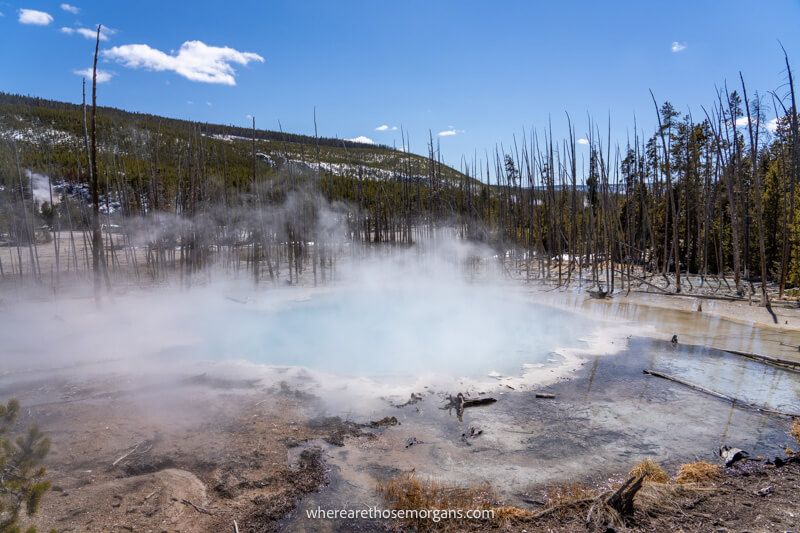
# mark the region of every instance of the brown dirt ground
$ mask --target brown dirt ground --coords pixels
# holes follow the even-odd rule
[[[190,383],[183,387],[150,390],[145,401],[141,395],[99,395],[95,387],[65,389],[57,402],[23,404],[25,414],[18,423],[21,428],[35,422],[46,432],[53,445],[46,464],[53,489],[43,500],[40,511],[29,521],[41,531],[107,532],[122,531],[161,532],[195,532],[232,531],[236,519],[242,532],[274,531],[277,521],[293,508],[300,497],[324,484],[325,466],[318,448],[300,449],[298,445],[309,439],[337,440],[339,432],[354,430],[342,422],[344,429],[330,419],[323,425],[308,424],[308,399],[287,390],[209,390],[218,383]]]

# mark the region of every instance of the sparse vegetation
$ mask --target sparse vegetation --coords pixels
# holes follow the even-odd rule
[[[644,520],[665,516],[670,516],[681,511],[683,502],[688,498],[695,498],[700,493],[711,495],[717,491],[712,487],[702,487],[695,484],[674,484],[657,463],[644,461],[634,468],[638,476],[651,474],[664,482],[649,480],[635,493],[633,514],[623,516],[616,507],[612,497],[620,487],[616,486],[602,490],[594,490],[580,483],[557,484],[545,488],[547,500],[545,507],[536,511],[496,503],[491,487],[468,488],[452,487],[430,480],[422,480],[414,474],[403,474],[381,485],[378,490],[394,509],[471,508],[492,509],[495,513],[494,521],[489,525],[473,521],[442,521],[435,523],[429,520],[405,521],[402,526],[424,531],[482,531],[510,525],[536,531],[567,531],[571,525],[592,531],[605,531],[608,527],[625,528],[634,522],[642,526]],[[697,472],[697,468],[689,468],[693,472]]]
[[[379,485],[378,491],[394,510],[431,510],[458,509],[467,510],[496,508],[496,498],[488,486],[470,487],[458,487],[448,486],[435,480],[422,478],[414,473],[406,473]],[[445,531],[460,531],[466,520],[449,519],[435,522],[429,518],[411,518],[404,521],[404,525],[419,531],[427,531],[433,529]],[[507,507],[500,507],[502,517],[511,518],[520,512]]]
[[[790,434],[796,439],[799,444],[800,442],[800,419],[795,419],[792,423],[790,430]]]
[[[50,488],[50,482],[44,478],[46,472],[41,463],[49,452],[50,442],[34,425],[27,432],[14,438],[5,435],[13,425],[19,413],[19,403],[13,399],[4,405],[0,404],[0,533],[17,533],[21,531],[19,521],[22,511],[31,516],[36,513],[43,496]],[[36,533],[36,528],[27,528],[25,533]]]

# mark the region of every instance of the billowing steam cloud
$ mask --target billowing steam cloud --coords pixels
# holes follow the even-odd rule
[[[406,247],[362,245],[351,233],[352,205],[331,204],[312,187],[298,186],[282,196],[282,201],[262,206],[245,195],[232,206],[205,206],[198,214],[153,212],[144,216],[126,217],[119,211],[103,217],[127,237],[116,236],[115,241],[133,249],[118,249],[116,261],[121,263],[137,252],[141,261],[134,277],[133,270],[114,279],[111,293],[98,308],[86,277],[61,288],[57,296],[39,293],[37,302],[26,298],[0,303],[5,318],[0,324],[4,347],[0,361],[4,369],[14,372],[27,368],[60,368],[86,362],[79,372],[113,368],[132,374],[190,373],[219,362],[229,369],[246,365],[249,373],[269,375],[274,368],[305,368],[315,373],[395,386],[422,381],[433,383],[461,378],[491,380],[490,375],[519,376],[534,367],[559,364],[563,359],[552,352],[581,345],[564,323],[591,332],[591,322],[535,303],[516,285],[508,286],[494,249],[457,239],[452,229],[439,228],[432,239]],[[178,267],[172,276],[149,280],[143,250],[156,250],[177,254],[179,244],[188,244],[187,249],[205,249],[211,258],[198,271]],[[267,236],[273,244],[272,264],[281,270],[255,284],[248,261],[254,252],[253,241]],[[295,252],[286,242],[300,242],[315,268],[325,269],[324,276],[307,263],[301,272],[287,258]],[[44,199],[49,191],[47,177],[30,173],[35,197]],[[135,281],[145,284],[143,289],[126,290]],[[255,191],[262,199],[275,191]],[[318,379],[317,383],[331,385],[332,379]],[[194,278],[191,290],[185,281]]]
[[[51,202],[51,195],[52,197],[52,203],[56,205],[59,201],[59,197],[57,193],[51,193],[50,180],[48,176],[27,170],[26,175],[29,181],[32,195],[35,201],[40,204],[44,202]]]

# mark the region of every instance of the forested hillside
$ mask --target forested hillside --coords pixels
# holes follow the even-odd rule
[[[658,126],[647,134],[636,133],[623,144],[601,136],[602,127],[594,122],[581,140],[571,124],[567,140],[532,131],[507,150],[496,149],[488,159],[465,161],[463,174],[441,163],[435,142],[430,138],[428,158],[385,147],[238,127],[194,123],[106,108],[97,108],[98,174],[101,210],[109,227],[129,217],[146,218],[169,212],[194,225],[203,220],[204,230],[170,232],[170,240],[144,244],[171,249],[186,247],[203,257],[222,241],[208,235],[224,228],[239,245],[252,247],[247,260],[260,264],[259,244],[319,241],[320,199],[334,209],[349,241],[411,243],[441,227],[453,228],[463,238],[487,242],[524,262],[526,275],[557,280],[558,285],[587,279],[603,293],[638,281],[671,293],[689,290],[712,279],[720,291],[736,298],[755,291],[760,279],[768,280],[781,297],[800,282],[800,216],[797,211],[800,149],[792,79],[785,97],[749,93],[743,79],[737,88],[712,95],[701,116],[680,113],[670,102],[656,104],[653,114]],[[90,222],[88,183],[88,131],[82,106],[0,94],[0,181],[3,185],[0,230],[7,244],[23,245],[59,228],[86,229]],[[257,229],[238,207],[276,214],[289,196],[300,191],[309,203],[301,218],[281,218]],[[44,175],[45,193],[36,190]],[[768,284],[761,284],[764,302]]]

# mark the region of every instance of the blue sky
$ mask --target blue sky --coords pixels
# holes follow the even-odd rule
[[[640,128],[650,131],[655,122],[649,91],[698,117],[714,97],[715,86],[726,82],[738,86],[739,69],[752,89],[763,93],[781,88],[786,79],[778,39],[788,50],[796,71],[800,61],[800,0],[750,2],[670,1],[575,2],[406,0],[402,2],[356,1],[198,1],[88,1],[0,0],[0,90],[76,102],[80,100],[80,76],[74,72],[90,67],[93,42],[84,35],[99,22],[109,27],[100,68],[111,76],[99,89],[99,103],[131,110],[209,122],[244,125],[253,114],[259,127],[302,133],[313,133],[313,110],[316,105],[320,135],[348,138],[363,136],[383,144],[400,144],[400,126],[411,134],[411,150],[424,153],[429,131],[440,141],[445,160],[457,166],[462,155],[470,157],[520,136],[523,128],[545,128],[551,116],[556,135],[566,134],[565,112],[571,113],[580,137],[586,134],[589,113],[606,129],[611,115],[613,135],[623,144],[636,114]]]

